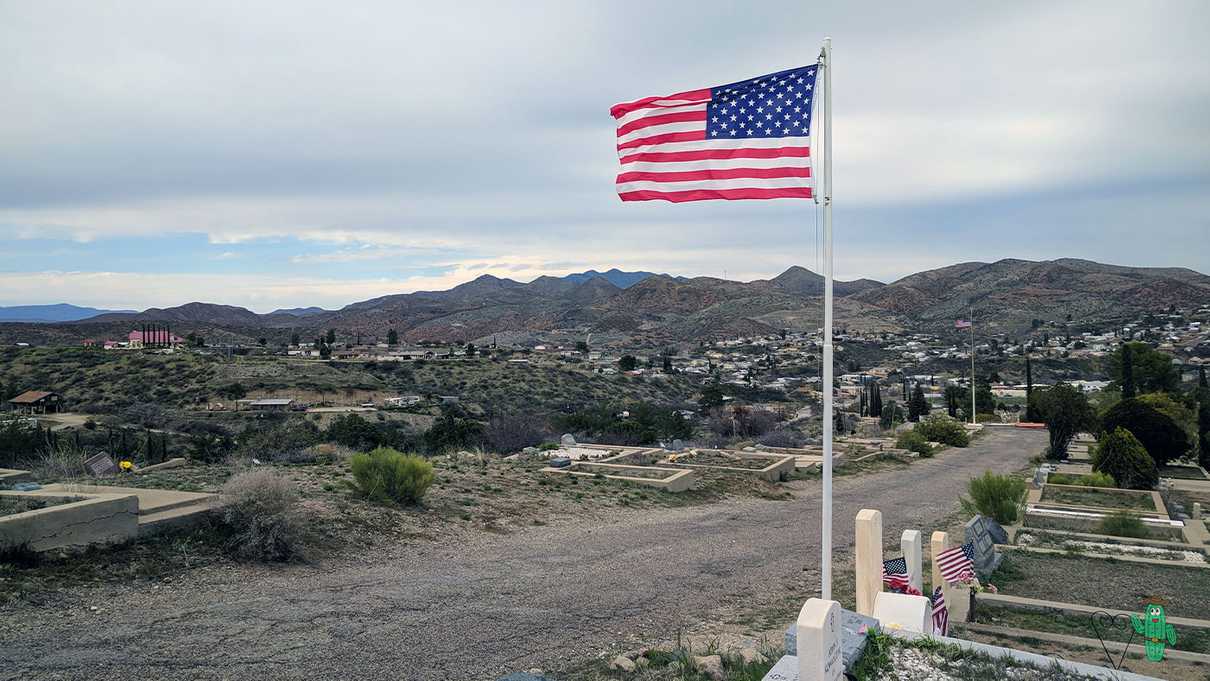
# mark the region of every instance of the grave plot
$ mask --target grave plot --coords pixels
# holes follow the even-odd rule
[[[693,488],[696,478],[694,471],[677,468],[665,468],[607,463],[575,462],[568,466],[561,468],[550,467],[543,469],[544,474],[569,475],[602,478],[652,486],[671,492],[682,492]]]
[[[1068,506],[1103,509],[1124,510],[1162,514],[1166,515],[1163,505],[1158,493],[1148,491],[1128,490],[1068,485],[1047,484],[1042,491],[1039,501],[1045,505]]]
[[[1154,492],[1092,487],[1046,484],[1041,489],[1029,490],[1023,523],[1027,528],[1094,535],[1129,537],[1145,540],[1180,543],[1185,541],[1184,523],[1170,518],[1159,492]]]
[[[660,464],[671,466],[693,468],[725,472],[750,474],[770,482],[777,482],[794,472],[796,465],[795,457],[781,454],[708,449],[694,449],[683,453],[675,453],[666,457]]]

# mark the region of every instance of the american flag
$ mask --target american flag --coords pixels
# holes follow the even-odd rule
[[[943,593],[943,588],[939,586],[935,590],[932,599],[932,615],[934,632],[944,636],[948,635],[948,610]]]
[[[615,184],[622,201],[662,200],[677,202],[717,199],[813,198],[813,183],[810,161],[810,132],[817,66],[813,64],[725,85],[642,99],[613,106],[611,112],[617,123],[617,146],[621,167]]]
[[[945,582],[950,583],[961,583],[970,581],[975,577],[973,560],[974,556],[973,543],[969,542],[958,547],[951,548],[942,552],[937,556],[936,561]]]
[[[972,326],[972,322],[965,320],[955,320],[955,329],[961,329],[968,328]]]
[[[907,591],[910,587],[910,580],[906,561],[904,557],[884,561],[882,571],[882,582],[889,588],[896,591]]]

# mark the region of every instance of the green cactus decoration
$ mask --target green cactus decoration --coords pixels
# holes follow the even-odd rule
[[[1167,623],[1164,607],[1157,604],[1150,604],[1146,607],[1144,616],[1131,615],[1131,621],[1135,632],[1145,637],[1144,645],[1148,660],[1158,662],[1163,661],[1166,645],[1176,645],[1177,637],[1174,627]]]

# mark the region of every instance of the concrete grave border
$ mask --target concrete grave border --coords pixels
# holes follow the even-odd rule
[[[542,473],[592,477],[601,476],[607,479],[651,486],[675,493],[691,489],[696,482],[696,476],[693,470],[647,466],[640,466],[595,462],[573,462],[570,466],[563,468],[553,468],[549,467],[542,469]],[[625,474],[630,471],[658,471],[670,474],[662,478],[645,478]],[[610,472],[601,472],[592,468],[603,469]]]
[[[0,496],[26,498],[71,499],[75,501],[46,508],[0,517],[0,546],[15,546],[26,544],[34,551],[46,551],[59,548],[81,548],[95,544],[116,543],[137,537],[139,526],[139,511],[138,498],[131,494],[97,494],[60,491],[40,491],[22,492],[0,491]]]
[[[659,462],[661,465],[721,471],[751,475],[770,482],[778,482],[795,471],[797,464],[795,457],[790,455],[709,448],[694,448],[686,452],[669,455]],[[767,459],[771,461],[766,467],[756,469],[710,464],[692,464],[692,457],[700,452],[709,452],[720,453],[743,459]]]

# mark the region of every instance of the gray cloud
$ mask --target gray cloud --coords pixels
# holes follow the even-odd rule
[[[692,273],[747,272],[761,276],[814,255],[813,216],[806,204],[620,205],[611,190],[616,159],[608,107],[619,100],[728,81],[812,61],[826,32],[836,43],[837,245],[860,258],[838,263],[839,271],[889,278],[952,260],[1097,254],[1107,260],[1210,268],[1210,249],[1188,249],[1189,239],[1205,241],[1207,199],[1191,188],[1210,181],[1210,45],[1204,39],[1210,6],[1202,2],[1135,3],[898,4],[852,3],[823,8],[799,3],[631,2],[391,3],[185,3],[0,3],[0,149],[0,237],[104,238],[124,234],[205,233],[218,243],[281,235],[334,242],[334,251],[300,256],[309,266],[356,260],[360,244],[396,250],[417,243],[494,254],[492,269],[519,262],[601,261]],[[1141,219],[1171,239],[1130,240]]]

